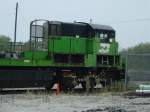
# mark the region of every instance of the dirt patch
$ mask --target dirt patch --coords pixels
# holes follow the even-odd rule
[[[102,109],[101,108],[93,109],[89,109],[85,111],[80,111],[83,112],[138,112],[134,110],[130,111],[132,110],[128,111],[122,108],[118,107],[107,107]]]
[[[0,112],[5,112],[3,111],[10,112],[56,112],[149,112],[150,110],[150,98],[135,98],[131,99],[120,96],[119,95],[115,96],[109,94],[107,95],[103,95],[99,94],[95,95],[78,94],[74,95],[66,94],[61,94],[57,96],[54,94],[29,94],[13,94],[11,95],[0,95]]]

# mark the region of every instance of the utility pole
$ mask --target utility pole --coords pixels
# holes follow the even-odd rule
[[[16,41],[16,37],[17,27],[17,22],[18,10],[18,2],[16,3],[16,7],[15,20],[15,24],[14,35],[14,39],[13,52],[15,52]]]

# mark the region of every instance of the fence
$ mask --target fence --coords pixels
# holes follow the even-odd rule
[[[126,59],[126,70],[125,81],[126,87],[127,89],[131,88],[135,88],[139,86],[141,84],[150,84],[150,54],[127,54],[129,55],[125,55]]]

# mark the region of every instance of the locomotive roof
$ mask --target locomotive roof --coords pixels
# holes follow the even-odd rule
[[[94,24],[90,23],[78,22],[79,23],[89,25],[92,29],[97,30],[106,30],[115,31],[111,26],[107,25]]]
[[[115,31],[111,26],[107,25],[94,24],[90,23],[78,22],[70,23],[72,22],[66,22],[54,21],[50,21],[50,23],[55,24],[66,24],[75,25],[86,26],[90,26],[92,29],[97,30],[104,30]]]
[[[93,29],[98,30],[107,30],[114,31],[114,30],[111,26],[105,25],[93,24],[89,24]]]

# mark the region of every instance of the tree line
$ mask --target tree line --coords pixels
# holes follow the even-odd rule
[[[149,54],[150,52],[150,42],[145,42],[147,43],[141,43],[136,45],[132,47],[126,48],[128,49],[124,49],[120,52],[123,53],[127,54],[125,53],[130,54]]]

